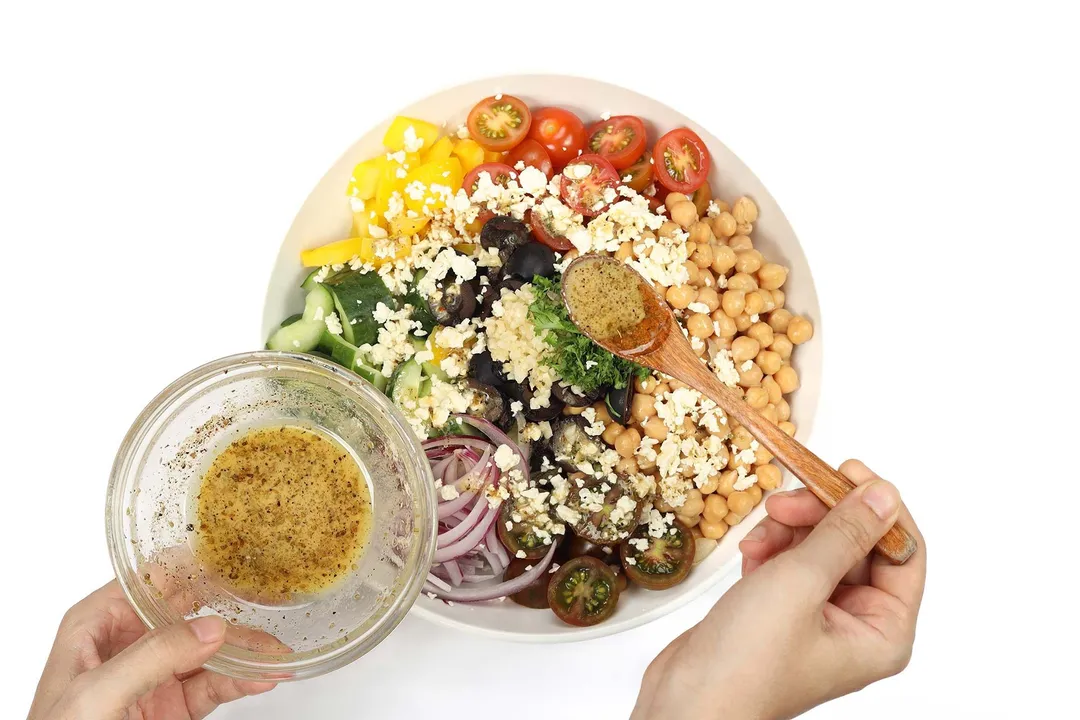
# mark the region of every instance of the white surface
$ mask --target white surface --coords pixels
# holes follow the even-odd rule
[[[1030,5],[998,11],[909,2],[890,12],[873,3],[828,10],[817,4],[766,11],[748,3],[697,13],[686,5],[624,20],[575,2],[573,17],[603,16],[604,32],[550,24],[530,6],[500,5],[498,19],[353,3],[304,15],[189,3],[176,15],[143,3],[121,10],[99,3],[61,8],[49,3],[4,4],[0,16],[0,232],[6,281],[0,290],[10,323],[3,362],[4,634],[2,717],[22,717],[63,610],[108,576],[101,511],[109,464],[128,423],[155,392],[184,371],[215,356],[247,349],[276,246],[308,189],[362,129],[418,96],[494,71],[589,73],[665,101],[710,127],[758,174],[784,208],[811,261],[828,330],[823,396],[811,445],[832,463],[856,454],[899,485],[929,538],[930,576],[913,662],[906,673],[811,713],[815,718],[1065,717],[1076,712],[1070,692],[1076,665],[1075,535],[1076,317],[1078,119],[1075,107],[1075,22]],[[425,711],[441,718],[626,717],[642,670],[664,644],[704,614],[719,588],[700,601],[650,626],[583,645],[527,647],[480,639],[410,618],[378,651],[341,672],[230,707],[221,718],[408,718]],[[519,51],[491,39],[524,19]],[[683,41],[676,68],[662,59]],[[598,51],[595,34],[621,41]]]
[[[710,148],[712,159],[709,182],[714,196],[733,199],[744,193],[754,199],[760,211],[753,232],[755,247],[772,261],[782,263],[791,270],[785,286],[785,307],[810,319],[816,326],[815,338],[799,347],[792,358],[802,387],[790,398],[797,439],[804,440],[812,431],[812,422],[819,397],[824,333],[810,268],[790,224],[758,178],[710,131],[669,107],[633,91],[596,80],[577,77],[533,74],[479,80],[432,94],[404,108],[393,108],[348,148],[311,191],[279,248],[256,340],[270,336],[282,320],[303,307],[300,283],[312,270],[300,266],[300,251],[348,236],[353,214],[343,194],[355,164],[383,152],[382,139],[394,113],[445,124],[451,133],[464,119],[477,100],[505,91],[534,107],[558,104],[571,109],[590,122],[606,113],[639,115],[645,119],[653,138],[675,127],[690,126]],[[447,603],[421,595],[414,608],[417,614],[452,627],[469,629],[493,638],[533,642],[574,642],[610,635],[645,624],[693,600],[742,565],[737,543],[765,516],[764,504],[759,504],[678,587],[661,593],[633,592],[621,595],[617,612],[611,619],[590,628],[574,628],[558,620],[553,613],[538,613],[509,602],[479,604]],[[784,487],[793,487],[795,481],[785,472]]]

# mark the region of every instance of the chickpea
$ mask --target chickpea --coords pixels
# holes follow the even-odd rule
[[[813,335],[813,328],[811,322],[801,316],[792,316],[786,333],[791,342],[795,345],[801,344],[811,339]]]
[[[790,405],[786,400],[782,399],[776,403],[777,416],[779,421],[788,421],[791,416],[791,410]]]
[[[728,289],[723,295],[721,299],[721,306],[725,314],[732,318],[742,313],[745,306],[745,292],[737,290],[732,290]],[[670,296],[668,299],[670,304]]]
[[[671,378],[666,381],[672,391],[685,388],[688,386],[681,381],[674,378]]]
[[[732,248],[733,251],[743,251],[753,249],[753,242],[746,234],[737,234],[728,239],[728,246]]]
[[[666,220],[657,231],[657,233],[660,237],[669,239],[674,237],[676,233],[680,231],[680,227],[674,222],[670,220]]]
[[[783,334],[777,334],[770,345],[769,349],[778,353],[784,361],[789,359],[793,350],[793,345],[787,335]]]
[[[654,391],[658,382],[654,376],[649,375],[643,378],[639,376],[635,378],[634,382],[635,386],[635,390],[639,393],[650,394]]]
[[[677,285],[669,288],[666,293],[665,297],[669,305],[678,309],[685,309],[692,302],[696,299],[697,290],[689,285]]]
[[[746,335],[756,340],[761,348],[766,348],[773,342],[774,336],[773,330],[767,323],[759,321],[755,323],[747,330]]]
[[[746,390],[745,400],[753,409],[760,409],[765,407],[768,403],[768,391],[761,387],[751,387]]]
[[[696,337],[703,340],[709,337],[713,334],[714,330],[711,318],[707,315],[703,313],[693,313],[686,321],[686,326],[687,330],[692,337]]]
[[[759,288],[758,292],[763,301],[763,310],[766,312],[770,312],[776,308],[776,305],[771,291]]]
[[[683,267],[687,270],[688,280],[688,285],[695,286],[700,283],[700,270],[696,264],[692,260],[688,260],[683,263]]]
[[[663,421],[658,418],[651,418],[643,423],[643,428],[644,434],[648,437],[661,442],[668,438],[668,430]]]
[[[577,407],[565,406],[561,412],[565,415],[574,416],[579,415],[586,409],[583,407]]]
[[[663,513],[674,512],[675,508],[666,502],[662,495],[657,494],[653,501],[654,508]]]
[[[641,457],[636,457],[639,471],[646,473],[650,473],[656,470],[656,465],[655,460],[651,460]]]
[[[779,386],[771,376],[768,376],[764,378],[763,377],[762,386],[768,392],[769,402],[775,404],[779,402],[782,398],[782,392]]]
[[[718,309],[710,316],[719,329],[718,333],[715,327],[714,330],[720,337],[729,339],[735,336],[737,332],[737,328],[733,319],[722,309]]]
[[[755,452],[754,465],[763,465],[771,462],[774,458],[773,454],[766,448],[762,445],[759,445]]]
[[[744,371],[739,366],[739,379],[738,384],[740,387],[747,388],[760,385],[763,375],[761,368],[753,362],[749,370]],[[777,379],[778,384],[783,388],[783,384]]]
[[[728,530],[728,525],[722,519],[717,522],[712,522],[702,518],[698,526],[704,538],[715,540],[722,538]]]
[[[744,517],[733,512],[729,512],[729,513],[724,519],[725,524],[729,525],[730,528],[742,522]]]
[[[755,506],[762,500],[763,493],[760,487],[756,483],[747,488],[746,493],[751,496],[751,500],[752,499]]]
[[[608,424],[601,435],[602,439],[609,445],[614,445],[616,440],[626,429],[624,426],[617,423]]]
[[[631,416],[639,422],[644,420],[649,417],[656,415],[655,398],[651,395],[639,392],[634,395],[631,402]]]
[[[757,484],[764,490],[774,490],[780,487],[782,476],[780,468],[775,465],[769,464],[763,464],[755,468],[755,473],[757,477]]]
[[[760,289],[747,293],[746,298],[746,304],[744,310],[745,313],[749,315],[755,315],[763,312],[765,304]]]
[[[732,214],[738,223],[754,223],[758,218],[758,209],[755,203],[749,197],[743,196],[735,200],[732,210]]]
[[[783,365],[773,376],[779,386],[785,395],[795,391],[799,386],[799,381],[797,373],[790,365]]]
[[[593,404],[592,407],[595,413],[596,419],[606,424],[614,421],[610,414],[604,401],[600,400]]]
[[[621,244],[615,253],[614,257],[623,262],[632,257],[633,253],[633,246],[631,242],[628,241]]]
[[[641,442],[641,435],[635,428],[628,428],[621,433],[615,438],[614,447],[617,453],[624,458],[630,458],[634,456]]]
[[[779,422],[776,405],[769,403],[758,412],[762,417],[768,420],[775,425]]]
[[[730,213],[731,207],[727,202],[723,200],[718,198],[714,198],[713,202],[721,213],[727,212]]]
[[[570,250],[563,254],[563,260],[572,260],[577,258],[580,252],[575,248],[570,249]]]
[[[715,493],[719,482],[719,474],[717,473],[708,477],[705,483],[701,485],[699,489],[703,495],[707,496],[713,493]]]
[[[737,365],[742,363],[755,357],[760,350],[760,346],[758,341],[752,337],[744,336],[740,336],[733,340],[731,349],[732,359]]]
[[[698,221],[698,216],[697,209],[692,202],[687,202],[676,203],[674,206],[669,205],[669,213],[672,220],[685,230]],[[671,199],[669,194],[668,199]]]
[[[704,221],[698,221],[691,225],[688,230],[689,236],[689,240],[699,245],[707,244],[715,241],[713,231],[708,223]]]
[[[683,193],[675,192],[670,192],[665,198],[664,203],[670,214],[674,207],[682,203],[689,201],[689,197]]]
[[[620,458],[615,467],[616,472],[625,475],[632,475],[638,472],[638,464],[635,458]]]
[[[705,503],[700,491],[694,488],[690,488],[686,493],[686,498],[684,503],[679,509],[679,513],[687,515],[700,515],[703,511],[705,507]]]
[[[714,248],[714,253],[713,262],[710,268],[719,275],[725,274],[735,266],[737,260],[737,256],[734,250],[727,246],[719,246]]]
[[[713,227],[714,233],[718,237],[730,238],[736,233],[737,221],[731,213],[726,211],[721,213],[714,218]]]
[[[754,507],[755,503],[751,494],[745,491],[733,491],[727,498],[727,502],[730,512],[744,518]]]
[[[734,484],[738,477],[737,472],[733,470],[726,470],[720,474],[716,493],[725,498],[729,497],[734,491]]]
[[[778,423],[778,428],[790,437],[793,437],[796,431],[796,426],[789,421],[788,421]]]
[[[775,290],[780,288],[786,280],[789,270],[785,267],[775,263],[765,263],[757,270],[759,285],[763,288],[770,290]]]
[[[753,324],[754,322],[751,318],[751,316],[744,311],[744,312],[738,315],[733,319],[736,325],[737,330],[741,333],[745,333]]]
[[[705,518],[711,522],[720,522],[729,512],[728,505],[724,497],[716,494],[710,494],[705,498],[703,512]]]
[[[772,291],[774,302],[777,308],[783,308],[785,304],[786,300],[786,295],[783,290],[776,289]]]
[[[761,368],[764,374],[770,376],[775,374],[783,364],[783,360],[777,352],[769,350],[761,350],[756,357],[755,361]]]
[[[676,518],[689,528],[693,528],[699,524],[701,520],[701,515],[686,515],[676,512]],[[677,508],[677,510],[681,510],[681,508]]]
[[[709,308],[709,313],[716,311],[720,306],[720,299],[716,290],[710,287],[705,287],[698,290],[696,301],[705,305]]]
[[[787,310],[782,308],[778,308],[769,313],[768,319],[768,323],[774,332],[779,333],[786,333],[793,315]]]
[[[753,223],[738,223],[736,230],[737,234],[748,236],[752,235],[753,229]]]
[[[658,382],[653,391],[654,397],[661,397],[666,394],[670,392],[671,388],[667,381]]]
[[[755,273],[761,268],[764,263],[764,259],[761,253],[754,249],[737,252],[738,258],[736,264],[736,268],[738,272],[751,273]]]
[[[707,268],[699,268],[699,280],[698,284],[699,292],[701,288],[715,288],[717,283],[711,269]]]
[[[737,273],[728,279],[728,290],[741,290],[745,292],[753,291],[758,289],[756,281],[751,275],[744,273]]]
[[[706,358],[708,353],[708,347],[706,342],[700,338],[691,337],[691,347],[695,354],[700,358]]]
[[[714,253],[711,245],[707,244],[699,244],[690,258],[700,269],[710,268],[714,258]]]

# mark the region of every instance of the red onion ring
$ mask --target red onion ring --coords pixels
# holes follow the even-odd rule
[[[451,417],[474,426],[483,433],[496,445],[507,445],[512,448],[519,458],[519,468],[527,481],[529,476],[528,459],[517,444],[495,425],[486,419],[465,414],[455,414]]]
[[[475,502],[472,508],[464,520],[452,528],[443,533],[439,534],[437,538],[437,548],[445,547],[464,537],[469,531],[473,529],[480,520],[484,513],[486,504],[482,497],[479,501]]]
[[[463,578],[463,574],[460,568],[456,562],[452,560],[443,563],[443,566],[446,570],[451,584],[458,587],[462,582]]]
[[[453,544],[437,549],[434,555],[433,562],[445,562],[460,557],[473,550],[492,526],[499,514],[499,505],[492,507],[488,505],[485,513],[477,525],[471,529],[467,535]],[[487,505],[486,498],[479,498],[477,503]]]
[[[471,500],[476,498],[477,492],[469,492],[461,493],[458,497],[448,501],[439,502],[437,513],[438,519],[445,519],[450,517],[467,506]]]
[[[461,587],[444,590],[432,584],[424,589],[444,600],[459,602],[477,602],[499,598],[514,594],[528,587],[546,573],[553,559],[557,544],[553,542],[547,554],[532,569],[513,579],[488,586],[480,587]]]
[[[510,559],[498,536],[497,527],[493,524],[485,537],[485,546],[491,550],[498,559],[503,569],[509,565]]]

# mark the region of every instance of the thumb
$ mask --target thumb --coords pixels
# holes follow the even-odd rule
[[[147,692],[170,680],[177,674],[198,669],[223,645],[226,628],[224,619],[219,616],[205,616],[183,623],[175,624],[149,632],[116,656],[90,672],[87,682],[95,697],[95,704],[107,710],[126,708]]]
[[[898,491],[890,482],[877,478],[850,491],[824,518],[812,531],[803,543],[791,552],[797,556],[798,565],[812,571],[816,579],[822,581],[821,596],[827,599],[847,573],[866,557],[897,519],[901,503]]]

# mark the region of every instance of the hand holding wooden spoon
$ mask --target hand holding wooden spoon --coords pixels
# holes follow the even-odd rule
[[[630,267],[609,256],[586,255],[573,260],[563,273],[562,286],[563,298],[571,318],[582,332],[611,353],[671,376],[700,391],[740,424],[831,509],[855,486],[850,481],[749,406],[738,391],[723,384],[699,358],[681,331],[669,306],[643,277]],[[916,540],[900,526],[893,526],[875,546],[878,552],[897,565],[906,561],[917,548]]]

